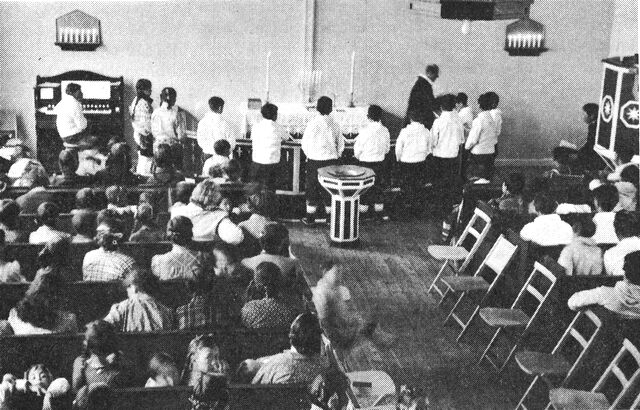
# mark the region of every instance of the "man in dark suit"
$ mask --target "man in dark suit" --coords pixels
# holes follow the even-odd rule
[[[406,121],[404,122],[408,123],[408,112],[415,110],[422,113],[423,117],[421,122],[430,130],[435,118],[434,113],[436,105],[433,89],[433,84],[439,76],[439,68],[436,64],[426,66],[426,76],[420,75],[416,81],[411,91],[408,104]]]

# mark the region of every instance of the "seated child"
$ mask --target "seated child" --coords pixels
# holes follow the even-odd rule
[[[44,202],[38,207],[37,212],[38,221],[41,225],[38,229],[30,234],[29,239],[29,243],[35,244],[39,244],[62,239],[68,239],[72,236],[65,232],[60,231],[56,229],[56,222],[59,215],[58,207],[54,204],[49,202]]]
[[[592,237],[596,231],[596,227],[593,221],[586,215],[580,215],[572,225],[574,233],[574,237],[571,243],[564,248],[559,256],[558,263],[565,268],[566,275],[570,276],[573,275],[601,275],[603,272],[603,262],[602,251],[597,245]]]
[[[586,186],[580,185],[573,188],[567,192],[566,202],[560,203],[555,212],[560,215],[583,213],[591,213],[591,193]]]
[[[177,183],[174,191],[175,195],[172,205],[169,210],[169,213],[173,216],[174,210],[184,206],[190,202],[190,198],[194,188],[195,188],[195,184],[190,182],[182,181]]]
[[[547,193],[538,193],[535,197],[533,202],[534,206],[534,213],[536,217],[533,221],[525,225],[520,232],[520,235],[523,240],[530,241],[540,246],[553,246],[569,244],[573,238],[573,230],[569,224],[561,220],[560,216],[554,213],[557,207],[557,203]]]
[[[97,224],[96,213],[84,210],[73,214],[72,219],[72,224],[76,233],[71,240],[72,243],[94,243],[95,239]]]
[[[146,203],[142,203],[137,209],[134,226],[135,232],[132,233],[129,239],[130,242],[158,242],[164,240],[164,231],[157,227],[155,220],[155,214],[152,206]]]
[[[640,178],[638,167],[636,164],[625,168],[621,173],[621,180],[615,183],[619,196],[619,200],[614,210],[615,211],[623,210],[632,211],[636,211],[637,207],[638,198],[639,176]]]
[[[15,380],[15,387],[14,394],[11,401],[14,407],[11,408],[21,409],[42,408],[44,397],[53,379],[51,371],[43,364],[34,364],[25,373],[25,378]]]
[[[214,166],[221,165],[229,160],[231,149],[230,143],[227,140],[221,139],[214,142],[214,147],[215,155],[212,156],[205,161],[202,172],[202,176],[206,177],[210,176],[210,169]]]
[[[272,191],[263,190],[249,196],[247,203],[251,214],[248,219],[238,224],[238,226],[247,232],[253,238],[257,240],[261,238],[266,225],[275,221],[270,216],[274,210],[276,203],[275,193]]]
[[[75,201],[75,208],[69,212],[73,214],[81,211],[93,212],[97,212],[96,205],[96,200],[94,192],[91,188],[86,187],[78,190]]]
[[[600,305],[624,318],[635,319],[640,318],[640,251],[636,251],[626,255],[624,259],[623,272],[624,270],[624,279],[616,283],[613,287],[603,286],[594,289],[581,291],[574,294],[568,299],[568,307],[574,311],[592,305]]]
[[[127,195],[125,189],[121,186],[117,185],[113,185],[106,188],[105,195],[107,199],[107,209],[112,210],[122,216],[126,216],[133,217],[137,211],[137,207],[134,205],[127,205]]]
[[[13,283],[26,282],[26,280],[21,273],[21,269],[20,264],[17,260],[12,261],[6,254],[5,231],[0,228],[0,283]]]
[[[493,206],[493,207],[505,212],[517,214],[523,214],[527,212],[527,205],[523,197],[523,193],[525,185],[525,177],[520,173],[511,173],[506,181],[503,182],[502,187],[503,195],[498,198],[494,198],[489,201],[489,205]]]
[[[58,163],[61,173],[53,175],[50,180],[50,186],[64,186],[68,187],[81,186],[85,185],[89,182],[89,178],[77,175],[78,163],[77,154],[75,150],[67,150],[65,149],[60,152],[58,159]]]
[[[145,387],[166,387],[177,386],[180,382],[180,375],[175,360],[167,353],[162,352],[158,353],[155,353],[151,358],[148,365],[149,374],[149,378],[146,382]]]
[[[623,266],[625,256],[629,253],[640,250],[640,221],[637,213],[626,211],[620,211],[615,214],[614,221],[614,226],[615,232],[619,240],[618,244],[607,250],[604,254],[604,259],[605,271],[607,275],[621,276],[624,275]]]
[[[596,212],[593,217],[593,221],[596,226],[596,231],[593,238],[596,243],[603,244],[614,244],[619,242],[618,238],[615,232],[614,225],[615,212],[613,211],[618,201],[619,197],[617,189],[612,185],[602,185],[592,191],[594,208]]]

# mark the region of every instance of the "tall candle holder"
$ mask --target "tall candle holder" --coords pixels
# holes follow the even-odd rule
[[[59,46],[62,50],[81,51],[93,51],[102,44],[100,20],[79,10],[75,10],[56,19],[56,40],[55,45]]]

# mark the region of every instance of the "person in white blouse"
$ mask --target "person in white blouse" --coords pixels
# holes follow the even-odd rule
[[[261,184],[264,188],[275,191],[281,155],[281,146],[282,142],[290,139],[289,135],[284,128],[284,127],[276,122],[277,118],[278,108],[275,104],[267,103],[261,109],[261,114],[263,119],[252,127],[251,135],[252,143],[252,157],[251,180]]]
[[[83,113],[82,100],[83,96],[81,86],[75,83],[69,83],[66,87],[65,92],[60,101],[56,106],[54,110],[56,114],[56,128],[66,148],[76,148],[84,136],[87,128],[87,121]]]
[[[333,102],[329,97],[323,96],[317,100],[317,107],[318,115],[308,123],[301,141],[301,147],[307,158],[305,175],[306,209],[307,214],[301,221],[306,224],[314,224],[318,207],[324,204],[326,214],[330,213],[329,197],[320,184],[317,177],[317,169],[336,164],[341,156],[345,145],[339,126],[330,114],[333,109]]]
[[[136,97],[129,108],[129,112],[133,131],[133,137],[138,147],[138,158],[136,170],[137,174],[146,176],[150,176],[153,157],[153,137],[151,128],[151,120],[153,109],[152,105],[153,101],[151,98],[152,88],[152,83],[147,79],[139,79],[136,84]]]
[[[214,155],[215,155],[214,145],[216,141],[223,139],[229,142],[232,154],[236,145],[236,139],[229,124],[222,116],[225,102],[221,97],[215,96],[209,99],[208,103],[210,110],[198,123],[197,132],[197,141],[204,154],[205,160]]]
[[[489,94],[482,94],[478,100],[481,111],[473,121],[469,136],[465,145],[465,149],[470,150],[472,162],[478,167],[476,171],[478,177],[490,180],[493,173],[493,165],[495,158],[495,149],[497,142],[497,126],[490,113],[491,105],[491,100]]]
[[[167,144],[171,146],[175,166],[177,170],[182,170],[183,158],[182,142],[186,137],[186,120],[184,114],[176,104],[177,95],[176,90],[170,87],[166,87],[161,91],[160,98],[161,102],[159,108],[152,113],[151,122],[152,133],[154,137],[154,149],[161,144]]]
[[[433,157],[434,168],[433,170],[434,174],[432,179],[437,190],[437,202],[440,206],[440,210],[446,215],[450,212],[453,201],[453,187],[456,181],[456,176],[459,170],[459,162],[458,158],[460,146],[464,143],[464,126],[458,115],[454,110],[455,106],[455,96],[451,94],[446,94],[440,97],[440,102],[442,111],[440,115],[434,122],[431,131],[434,140]]]
[[[415,110],[411,110],[408,114],[410,122],[400,133],[396,141],[395,149],[396,159],[399,165],[402,181],[402,191],[405,197],[404,202],[408,208],[415,209],[417,206],[416,199],[424,178],[425,162],[427,156],[431,154],[433,147],[433,138],[430,132],[423,124],[421,111]]]
[[[376,176],[375,185],[361,198],[360,213],[367,213],[369,210],[369,206],[373,203],[376,218],[381,220],[383,218],[384,202],[382,187],[385,175],[384,162],[386,155],[390,150],[390,135],[388,129],[381,123],[382,113],[382,108],[377,105],[370,105],[368,109],[368,124],[358,131],[359,133],[354,142],[354,157],[359,161],[359,165],[373,170]]]

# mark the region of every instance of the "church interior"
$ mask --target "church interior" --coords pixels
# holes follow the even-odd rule
[[[632,0],[328,0],[0,1],[0,374],[0,409],[640,409],[640,260],[638,56],[638,2]],[[299,340],[314,340],[319,353],[306,353]],[[112,336],[111,355],[95,347]],[[64,312],[74,325],[58,323]],[[307,338],[305,325],[318,331]]]

